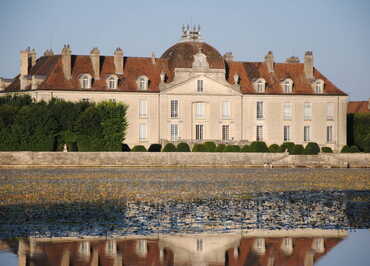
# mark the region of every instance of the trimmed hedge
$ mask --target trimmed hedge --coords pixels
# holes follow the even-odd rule
[[[320,153],[320,148],[318,144],[314,142],[309,142],[306,146],[304,150],[304,154],[309,155],[315,155],[319,153]]]
[[[161,152],[162,146],[161,144],[151,144],[148,149],[148,152]]]
[[[182,142],[178,144],[176,150],[178,152],[190,152],[190,148],[188,144],[184,142]]]
[[[280,146],[276,144],[271,144],[273,145],[270,145],[268,149],[269,149],[269,152],[273,153],[277,153],[280,152]]]
[[[224,150],[224,152],[239,152],[241,151],[240,146],[236,145],[227,145]]]
[[[268,148],[265,142],[259,141],[255,141],[251,143],[250,147],[252,152],[269,152]]]
[[[167,143],[163,149],[162,152],[176,152],[176,146],[172,143]]]
[[[321,150],[321,152],[326,153],[333,153],[332,149],[329,147],[322,147]]]
[[[197,144],[194,144],[192,151],[193,152],[207,152],[207,149],[205,145],[203,144],[195,143]]]
[[[216,150],[216,144],[213,142],[209,141],[204,143],[203,144],[206,148],[208,152],[215,152]]]
[[[241,152],[251,152],[251,149],[249,145],[247,144],[246,144],[242,147]]]
[[[284,143],[280,145],[280,152],[284,152],[289,151],[287,152],[292,153],[295,146],[295,143],[291,142],[284,142]]]
[[[348,145],[344,145],[341,150],[341,153],[350,153],[350,149]]]
[[[226,145],[224,144],[218,144],[216,148],[216,152],[224,152]]]
[[[131,152],[145,152],[147,151],[145,147],[142,145],[136,145],[132,148]]]
[[[357,153],[361,152],[359,148],[355,145],[352,145],[349,149],[350,152],[353,153]]]
[[[129,145],[124,143],[123,145],[122,143],[122,152],[130,152],[131,150],[129,146]]]
[[[298,144],[296,145],[295,145],[291,152],[288,154],[295,155],[303,155],[305,151],[304,147],[302,146],[304,145]]]

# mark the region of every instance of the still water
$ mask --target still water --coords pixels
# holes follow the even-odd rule
[[[140,265],[157,266],[174,265],[214,266],[229,265],[254,265],[267,266],[300,265],[304,266],[317,265],[370,265],[370,191],[368,187],[370,179],[370,171],[327,170],[293,170],[289,169],[269,171],[239,169],[196,169],[166,170],[162,169],[144,170],[97,170],[93,173],[88,170],[84,170],[92,179],[81,176],[80,170],[39,170],[6,170],[0,178],[0,195],[4,198],[0,208],[0,265],[58,265],[62,266],[77,265],[110,265],[115,266]],[[301,186],[308,174],[313,181],[319,176],[315,184],[306,182]],[[84,195],[84,200],[76,200],[78,195]],[[279,191],[271,190],[271,182],[274,188],[280,187]],[[97,194],[103,192],[104,198],[98,198]],[[351,177],[358,181],[350,185]],[[40,194],[36,194],[38,187],[42,187]],[[147,197],[136,197],[140,194]]]

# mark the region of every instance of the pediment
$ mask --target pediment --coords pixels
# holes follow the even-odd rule
[[[190,78],[180,82],[173,84],[169,84],[166,89],[160,92],[166,94],[179,94],[200,95],[198,94],[207,95],[229,95],[227,96],[234,95],[241,95],[239,88],[236,87],[230,84],[226,81],[224,82],[211,78],[204,74],[199,74],[201,75],[194,76]],[[198,80],[203,80],[203,92],[197,92],[197,84]]]

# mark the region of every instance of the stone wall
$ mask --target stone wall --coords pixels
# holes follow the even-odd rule
[[[289,155],[285,153],[180,153],[176,153],[124,152],[70,152],[66,153],[60,152],[0,152],[0,167],[19,166],[48,166],[57,167],[80,166],[103,166],[126,167],[135,166],[152,167],[195,167],[206,166],[210,167],[214,166],[225,167],[338,167],[342,168],[353,167],[365,167],[370,168],[370,154],[361,153],[355,154],[331,154],[309,155]]]

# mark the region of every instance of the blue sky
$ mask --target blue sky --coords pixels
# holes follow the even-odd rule
[[[52,48],[58,54],[65,43],[70,43],[73,53],[78,54],[88,54],[92,47],[98,46],[103,54],[111,55],[116,47],[121,47],[127,56],[150,56],[152,51],[159,57],[165,50],[179,39],[181,24],[192,23],[201,24],[204,39],[222,53],[232,51],[236,60],[253,61],[261,61],[269,49],[273,51],[277,61],[283,61],[292,54],[301,58],[306,50],[313,50],[315,58],[315,66],[341,89],[349,94],[351,100],[365,100],[370,97],[370,0],[316,0],[304,1],[296,0],[222,1],[210,0],[186,1],[166,0],[148,1],[138,0],[134,1],[116,0],[109,1],[87,0],[66,0],[62,1],[50,0],[0,0],[0,77],[14,77],[19,71],[19,51],[29,46],[34,47],[40,56],[46,48]]]

